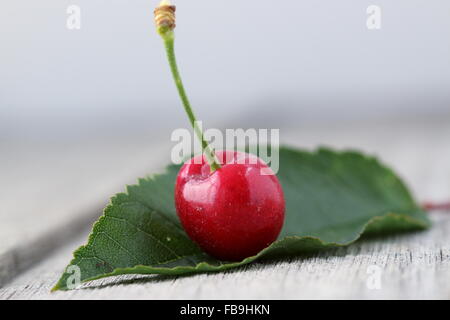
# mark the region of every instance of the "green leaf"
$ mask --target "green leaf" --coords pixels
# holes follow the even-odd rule
[[[235,263],[217,260],[202,252],[186,235],[177,219],[173,197],[174,184],[179,166],[169,166],[165,173],[140,179],[137,185],[128,186],[126,192],[115,195],[94,227],[87,244],[76,250],[70,265],[79,266],[82,282],[123,274],[155,274],[176,275],[199,272],[224,270],[247,264],[261,257],[274,257],[294,255],[348,245],[360,238],[363,233],[379,233],[428,228],[430,224],[426,215],[416,204],[402,181],[389,169],[383,166],[375,159],[353,151],[337,152],[322,148],[313,153],[283,147],[280,151],[280,169],[278,175],[284,191],[286,200],[286,220],[280,239],[257,255]],[[63,274],[53,290],[67,290],[72,276],[71,268]]]

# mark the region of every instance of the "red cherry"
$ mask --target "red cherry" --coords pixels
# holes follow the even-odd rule
[[[284,223],[285,201],[281,186],[276,176],[264,162],[255,156],[240,152],[226,151],[220,151],[215,153],[219,159],[223,159],[221,168],[211,173],[210,168],[205,158],[201,155],[193,158],[182,166],[178,174],[175,189],[175,201],[177,212],[183,226],[189,237],[201,247],[207,253],[221,260],[238,261],[254,255],[271,244],[278,236]]]

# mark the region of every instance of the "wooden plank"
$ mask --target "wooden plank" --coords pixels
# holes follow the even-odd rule
[[[434,213],[435,225],[432,230],[412,235],[404,235],[366,241],[347,248],[305,259],[296,258],[270,263],[258,263],[227,273],[197,275],[190,277],[122,277],[112,280],[100,280],[93,286],[86,289],[63,293],[48,294],[49,290],[71,257],[71,251],[85,240],[85,235],[57,251],[50,258],[46,259],[5,286],[0,292],[0,299],[39,298],[45,299],[160,298],[373,298],[449,298],[449,242],[450,215]],[[282,141],[291,145],[313,148],[319,145],[327,145],[339,148],[357,148],[376,155],[399,172],[420,200],[446,200],[450,195],[450,150],[447,145],[450,140],[450,128],[448,119],[416,120],[418,121],[374,121],[370,123],[320,127],[313,126],[281,130]],[[26,182],[17,188],[8,207],[14,214],[6,216],[14,221],[13,215],[19,215],[15,227],[20,228],[24,219],[29,219],[20,236],[25,236],[35,228],[47,230],[36,212],[43,212],[52,208],[51,218],[57,217],[61,211],[65,211],[61,224],[48,222],[57,229],[67,227],[60,238],[49,241],[55,249],[55,242],[62,241],[66,232],[78,233],[77,228],[69,228],[66,223],[80,212],[96,212],[94,203],[104,202],[114,192],[121,191],[123,180],[133,181],[143,173],[147,159],[152,158],[150,152],[143,151],[144,141],[139,141],[132,147],[120,142],[107,153],[106,149],[89,152],[91,157],[99,154],[96,159],[83,159],[82,164],[90,166],[90,171],[74,170],[72,178],[76,180],[81,171],[89,177],[74,185],[72,191],[60,197],[55,206],[50,193],[40,200],[39,195],[24,205],[20,201],[21,191],[28,195],[40,187],[46,175],[33,175],[35,184],[28,188]],[[382,290],[372,290],[367,287],[368,268],[374,265],[382,267]],[[48,168],[43,172],[55,172],[56,177],[79,162],[67,162],[62,168]],[[21,237],[17,237],[24,247],[35,249],[36,233],[29,235],[25,243]],[[63,189],[67,179],[54,180],[45,185]],[[30,210],[25,214],[25,208],[32,209],[34,203],[40,203],[41,210]],[[112,164],[108,162],[116,153],[120,160]],[[129,148],[126,153],[134,156],[120,155],[122,148]],[[16,254],[4,258],[14,261]],[[47,240],[46,231],[38,232]],[[127,165],[133,168],[118,172]],[[86,194],[77,192],[87,187]],[[74,209],[67,210],[71,203]],[[17,267],[12,261],[9,266]],[[22,248],[18,252],[28,252]],[[102,168],[106,163],[109,169]]]
[[[77,290],[51,293],[49,291],[70,259],[72,250],[84,241],[85,234],[78,240],[66,246],[47,259],[20,276],[0,291],[0,299],[377,299],[381,298],[396,299],[450,299],[450,213],[433,213],[434,227],[428,231],[367,240],[359,242],[349,247],[307,257],[253,264],[230,272],[179,277],[143,276],[123,276],[115,278],[98,280]],[[377,276],[373,271],[379,271],[380,287],[376,287]]]
[[[9,152],[3,156],[0,174],[2,182],[0,186],[0,287],[18,273],[34,263],[63,243],[69,241],[98,216],[112,194],[123,191],[125,184],[135,183],[136,178],[161,169],[166,161],[162,155],[167,154],[168,144],[162,144],[156,140],[144,142],[138,139],[116,140],[115,144],[98,141],[79,141],[76,145],[25,144],[15,143],[8,147]]]

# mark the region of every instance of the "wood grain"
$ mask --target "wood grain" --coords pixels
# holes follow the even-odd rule
[[[163,168],[166,160],[161,154],[167,154],[168,145],[153,141],[145,141],[149,145],[143,149],[144,142],[131,139],[115,143],[100,141],[81,141],[74,145],[21,144],[17,143],[8,148],[9,152],[4,156],[0,170],[1,181],[0,188],[0,286],[62,244],[71,240],[100,215],[103,207],[107,204],[111,195],[124,190],[124,184],[136,183],[136,178]]]
[[[72,249],[81,243],[81,239],[63,248],[46,260],[20,276],[0,291],[0,299],[383,299],[450,299],[450,213],[437,213],[432,214],[434,227],[428,231],[376,239],[367,239],[348,247],[307,257],[300,257],[278,261],[260,262],[229,272],[178,277],[144,276],[123,276],[115,278],[98,280],[73,291],[49,293],[70,257]],[[380,287],[368,285],[374,275],[370,273],[374,265],[380,272]]]
[[[399,235],[381,239],[369,239],[341,249],[308,257],[299,257],[282,261],[260,262],[230,272],[180,277],[130,276],[99,280],[76,291],[48,293],[70,259],[72,251],[86,240],[90,222],[112,193],[123,190],[123,183],[134,182],[136,177],[162,166],[164,156],[158,159],[145,147],[148,142],[142,141],[129,145],[125,141],[113,147],[83,147],[63,155],[56,149],[43,154],[41,148],[35,149],[35,156],[43,158],[34,166],[26,161],[10,160],[10,168],[1,174],[7,183],[2,184],[0,239],[0,283],[3,287],[0,291],[0,299],[229,299],[359,299],[380,298],[405,299],[422,298],[450,299],[450,212],[435,212],[431,214],[434,224],[433,229],[423,232]],[[338,148],[356,148],[377,156],[401,175],[419,200],[442,201],[450,199],[450,119],[420,119],[412,120],[392,119],[387,121],[375,120],[366,123],[294,128],[282,130],[280,134],[282,141],[291,145],[312,148],[322,144]],[[371,289],[367,284],[373,270],[381,270],[381,289]],[[69,190],[65,184],[68,179],[73,182]],[[79,156],[87,152],[88,156]]]

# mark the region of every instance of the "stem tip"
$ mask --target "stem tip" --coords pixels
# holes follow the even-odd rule
[[[175,16],[176,6],[172,5],[169,0],[163,0],[159,5],[154,11],[154,17],[157,30],[160,35],[164,36],[171,32],[175,29],[176,25],[176,18]]]

